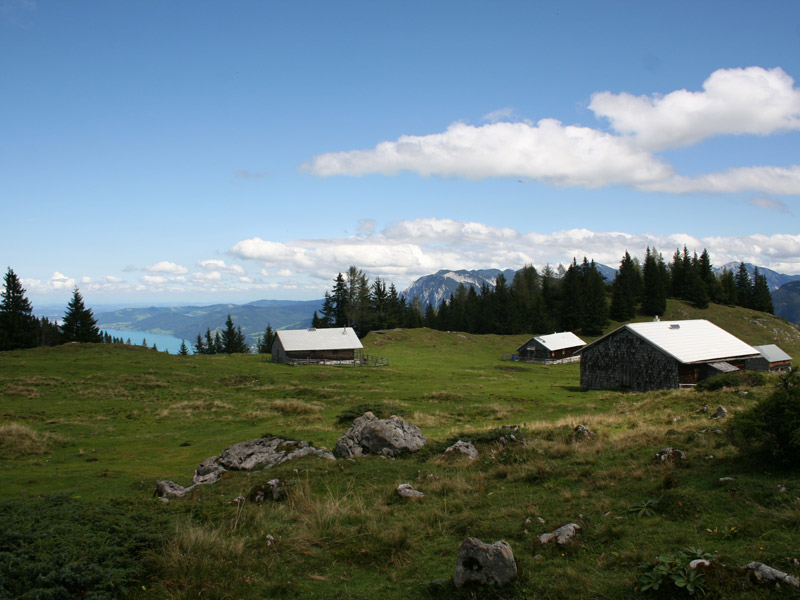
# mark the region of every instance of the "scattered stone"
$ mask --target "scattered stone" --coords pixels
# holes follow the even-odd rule
[[[288,483],[279,479],[273,479],[264,484],[255,486],[249,493],[247,498],[254,503],[262,503],[268,501],[279,502],[285,500],[287,497]]]
[[[779,493],[787,493],[787,488],[782,484],[778,484],[777,487],[777,489]]]
[[[219,464],[217,456],[213,456],[202,461],[196,470],[193,479],[193,484],[210,484],[215,483],[221,478],[222,474],[226,469]]]
[[[542,545],[546,545],[554,540],[559,545],[564,545],[574,540],[574,539],[582,530],[581,526],[575,523],[569,523],[558,528],[552,532],[544,534],[539,537],[539,541]]]
[[[492,544],[487,544],[476,538],[468,537],[462,543],[459,548],[454,581],[456,588],[460,588],[468,583],[502,586],[514,580],[517,576],[517,567],[511,547],[506,541],[498,541]]]
[[[350,458],[373,454],[393,457],[406,452],[414,452],[420,449],[427,440],[419,428],[394,415],[386,419],[379,419],[370,411],[355,420],[349,429],[337,440],[335,450],[336,455],[343,458]]]
[[[180,485],[168,480],[164,480],[157,482],[154,492],[154,496],[161,498],[171,499],[174,498],[180,498],[193,489],[196,486],[193,485],[186,487]]]
[[[735,481],[735,479],[731,477],[723,477],[719,479],[719,480],[720,483],[724,483],[731,482]]]
[[[268,534],[265,536],[265,540],[267,547],[273,547],[277,543],[275,538],[272,534]]]
[[[800,580],[795,577],[756,561],[750,563],[743,568],[751,572],[756,581],[769,583],[773,582],[777,584],[784,583],[796,587],[800,587]]]
[[[682,417],[680,416],[675,416],[677,417],[673,417],[672,420],[673,423],[682,420]]]
[[[686,456],[684,452],[680,450],[671,447],[664,448],[656,453],[656,458],[663,462],[681,462],[686,460]]]
[[[694,570],[699,567],[703,567],[705,568],[711,566],[710,561],[703,559],[696,559],[689,562],[689,567]]]
[[[225,469],[232,470],[251,470],[257,467],[267,468],[310,455],[329,460],[335,460],[334,456],[325,448],[316,449],[308,442],[300,441],[284,440],[280,438],[259,438],[251,441],[234,444],[221,452],[216,462]]]
[[[540,516],[536,516],[537,520],[542,524],[544,524],[546,523],[545,519]]]
[[[573,439],[577,441],[593,438],[595,434],[584,425],[579,423],[573,430]]]
[[[399,496],[407,498],[424,497],[425,494],[422,492],[413,488],[410,484],[405,483],[398,486],[395,491]]]
[[[479,454],[478,451],[472,443],[459,440],[445,450],[445,453],[452,454],[459,453],[464,455],[473,460],[477,459]]]
[[[701,409],[700,408],[700,412],[705,413],[707,413],[709,409],[708,405],[703,405]]]
[[[246,502],[247,499],[243,496],[238,496],[232,500],[229,504],[239,504],[245,502]]]
[[[727,418],[728,414],[728,412],[724,407],[720,406],[718,406],[718,407],[714,413],[712,414],[710,418],[714,419],[718,419]]]

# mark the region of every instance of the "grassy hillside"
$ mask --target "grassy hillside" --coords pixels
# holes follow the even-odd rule
[[[76,345],[0,353],[0,424],[3,456],[0,517],[7,526],[0,535],[0,574],[26,547],[48,573],[117,574],[106,597],[165,598],[478,598],[486,593],[455,590],[450,582],[460,541],[469,534],[489,542],[505,538],[514,550],[520,574],[518,582],[496,598],[621,598],[638,596],[639,565],[689,546],[702,549],[725,564],[739,567],[755,559],[797,575],[800,569],[794,562],[800,528],[800,484],[795,474],[765,471],[744,460],[699,407],[723,405],[734,415],[770,392],[768,387],[707,393],[667,391],[632,395],[578,389],[578,365],[545,366],[503,362],[499,357],[516,349],[528,336],[481,336],[420,330],[373,332],[364,341],[366,352],[390,359],[388,368],[292,367],[269,363],[258,356],[171,356],[132,346]],[[151,497],[155,481],[168,478],[187,486],[197,463],[234,443],[270,434],[332,447],[353,417],[366,407],[400,415],[421,428],[430,441],[418,455],[393,460],[372,457],[334,463],[309,458],[261,472],[228,474],[217,484],[197,488],[189,497],[165,503]],[[799,331],[781,320],[736,309],[717,307],[699,313],[752,343],[776,343],[797,356]],[[767,598],[775,591],[750,585],[734,570],[716,569],[703,585],[714,598]],[[256,485],[276,477],[290,482],[289,500],[275,505],[233,502]],[[580,541],[563,549],[542,548],[537,536],[572,520],[584,526]],[[456,439],[474,440],[482,456],[475,462],[444,457],[442,450]],[[678,467],[654,461],[656,451],[672,445],[688,453],[688,465]],[[392,492],[399,483],[410,483],[427,495],[416,501],[403,501]],[[578,422],[587,425],[597,436],[579,444],[569,435]],[[687,306],[671,303],[668,318],[695,318]],[[0,597],[16,597],[8,581],[0,578]],[[75,547],[78,567],[68,567],[67,548]],[[509,442],[507,425],[520,425],[516,442]],[[100,583],[83,582],[83,590],[99,589]],[[94,571],[84,564],[91,559],[102,566]],[[38,546],[44,530],[52,543]]]

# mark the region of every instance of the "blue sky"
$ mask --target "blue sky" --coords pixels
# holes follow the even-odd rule
[[[715,265],[744,260],[791,274],[800,273],[800,9],[797,1],[729,2],[325,2],[76,2],[0,0],[0,205],[3,217],[0,256],[21,278],[34,304],[64,302],[77,284],[88,303],[242,302],[263,298],[320,298],[336,274],[353,264],[404,289],[417,277],[442,269],[539,266],[588,257],[615,266],[626,250],[641,257],[649,244],[670,257],[676,247],[708,248]]]

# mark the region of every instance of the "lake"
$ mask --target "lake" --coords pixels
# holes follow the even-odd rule
[[[119,330],[103,328],[101,331],[107,333],[111,336],[117,338],[121,338],[125,343],[129,338],[132,345],[141,345],[144,339],[148,347],[152,348],[155,343],[159,351],[167,351],[171,354],[177,354],[179,353],[182,340],[174,336],[148,332]],[[186,345],[190,354],[193,353],[193,341],[186,339]]]

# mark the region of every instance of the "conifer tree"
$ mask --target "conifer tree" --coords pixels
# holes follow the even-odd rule
[[[221,335],[222,353],[228,354],[241,353],[248,353],[249,349],[246,342],[240,326],[235,328],[230,313],[226,320],[224,329]]]
[[[754,270],[752,293],[751,300],[751,308],[756,310],[774,314],[774,308],[772,299],[768,284],[765,276],[759,272],[756,266]]]
[[[737,291],[736,284],[733,272],[725,268],[724,268],[719,281],[721,290],[720,301],[729,305],[737,305]]]
[[[195,349],[194,348],[195,354],[207,354],[207,347],[205,343],[201,334],[198,334],[194,345]]]
[[[268,323],[263,335],[258,344],[258,354],[271,354],[271,348],[275,338],[275,333],[270,324]]]
[[[581,324],[581,331],[587,335],[600,335],[608,322],[608,309],[605,285],[603,277],[597,269],[593,260],[589,263],[585,257],[581,268],[582,276],[583,316]]]
[[[37,321],[32,312],[32,305],[25,295],[25,290],[13,270],[9,267],[4,278],[4,290],[0,295],[2,295],[2,303],[0,303],[0,350],[6,350],[33,347],[37,345],[39,329]]]
[[[661,255],[655,248],[651,250],[648,246],[646,250],[645,260],[643,268],[643,290],[641,310],[645,315],[658,316],[663,315],[666,309],[667,291],[669,287],[669,274]]]
[[[750,308],[752,303],[753,287],[752,281],[746,266],[743,262],[740,262],[735,278],[737,298],[737,305],[747,308]]]
[[[102,341],[102,337],[96,321],[91,310],[86,308],[82,297],[77,287],[75,287],[72,298],[69,303],[61,325],[62,341],[67,342],[98,343]]]
[[[609,316],[616,321],[629,321],[635,317],[637,307],[640,300],[642,284],[642,278],[640,269],[637,263],[631,257],[627,250],[621,261],[619,269],[612,286],[612,299]]]
[[[178,354],[181,356],[185,356],[189,355],[188,347],[187,346],[185,340],[182,340],[181,346],[180,346]]]

